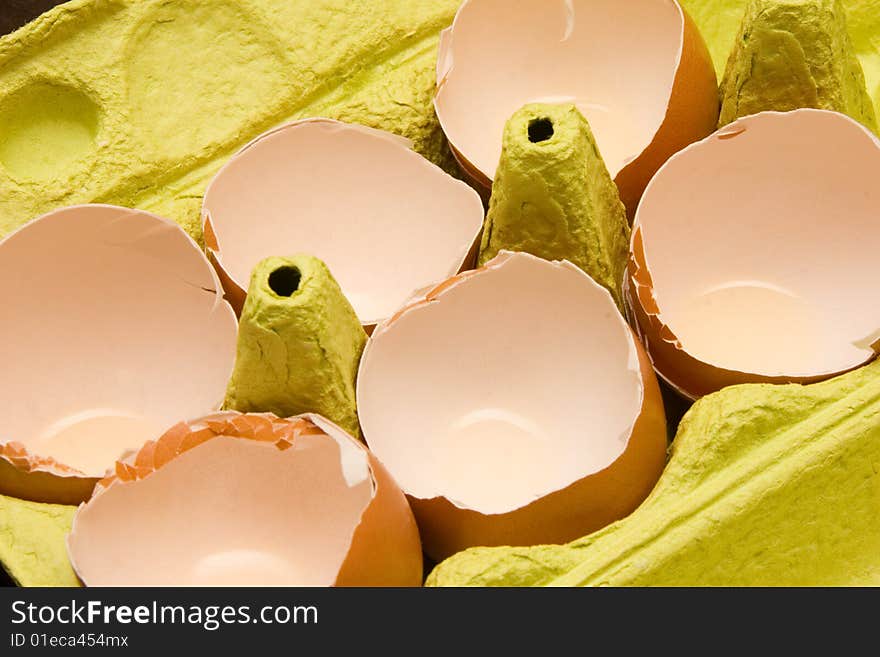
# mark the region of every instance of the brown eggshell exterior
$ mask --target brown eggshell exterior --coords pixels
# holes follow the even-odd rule
[[[486,175],[480,171],[466,159],[462,153],[450,143],[449,147],[460,169],[468,183],[480,194],[486,204],[491,196],[491,190],[493,181]]]
[[[229,275],[218,259],[219,248],[210,218],[207,214],[203,219],[203,231],[207,257],[214,268],[220,280],[224,293],[224,297],[233,309],[236,315],[240,317],[247,294]]]
[[[378,587],[383,586],[416,587],[423,583],[423,562],[420,535],[415,519],[405,496],[383,465],[370,452],[369,460],[374,479],[375,489],[373,500],[364,511],[361,521],[353,536],[351,546],[338,575],[335,586],[348,587]]]
[[[651,178],[670,157],[687,146],[706,137],[716,130],[720,111],[717,76],[708,48],[695,24],[686,11],[679,6],[683,18],[682,49],[680,61],[673,83],[665,117],[650,144],[616,175],[615,181],[631,224],[642,195]],[[469,183],[487,200],[491,192],[492,180],[464,157],[451,143],[450,149]]]
[[[31,452],[19,441],[0,444],[0,494],[43,503],[70,505],[77,505],[91,498],[96,484],[101,480],[102,476],[95,476],[94,470],[89,474],[54,459]],[[72,206],[58,209],[36,219],[21,228],[18,233],[30,230],[48,221],[56,222],[59,215],[95,213],[101,217],[113,212],[120,216],[141,215],[148,217],[160,227],[169,227],[178,232],[181,239],[185,240],[187,252],[191,249],[202,259],[202,252],[191,238],[186,236],[178,226],[169,220],[137,210],[100,204]],[[61,222],[54,230],[62,232],[55,236],[58,243],[67,244],[63,230],[70,231],[70,222]],[[96,291],[80,282],[74,287],[78,291],[86,290],[94,295]],[[202,288],[211,293],[216,282],[211,282],[211,288]],[[87,317],[88,321],[101,321],[93,317]],[[136,239],[141,239],[135,228]],[[231,370],[232,363],[231,358],[229,364]]]
[[[678,394],[692,401],[730,386],[748,383],[762,383],[777,384],[794,383],[809,384],[829,379],[851,370],[809,377],[775,377],[720,368],[696,359],[684,350],[671,330],[660,321],[658,305],[653,295],[653,283],[645,262],[643,239],[640,231],[637,227],[633,233],[631,253],[627,271],[626,302],[637,326],[637,333],[646,349],[656,371]]]
[[[690,144],[706,137],[716,130],[720,109],[717,79],[713,63],[707,47],[695,24],[686,11],[682,7],[683,25],[682,52],[678,69],[675,76],[665,118],[651,143],[639,156],[620,171],[615,179],[629,218],[631,222],[639,202],[650,179],[671,156]]]
[[[0,493],[9,496],[39,502],[56,504],[77,505],[89,499],[99,478],[89,477],[50,458],[44,458],[28,454],[23,445],[14,443],[0,445]]]
[[[637,508],[653,489],[666,463],[666,420],[660,389],[648,358],[634,336],[644,388],[642,407],[633,428],[625,451],[608,467],[514,511],[501,514],[484,514],[471,509],[461,509],[444,497],[428,499],[409,498],[417,519],[425,552],[438,562],[466,548],[477,546],[522,546],[555,543],[566,543],[593,532],[629,514]]]
[[[215,229],[212,223],[210,213],[203,209],[201,220],[207,257],[215,270],[223,288],[224,297],[233,309],[236,315],[240,318],[247,296],[248,290],[234,280],[221,262],[221,252]],[[236,158],[259,142],[277,132],[297,124],[316,123],[332,123],[362,131],[376,133],[403,144],[406,149],[413,150],[413,145],[409,139],[393,133],[356,124],[349,124],[333,119],[314,117],[292,122],[275,128],[256,138],[237,153]],[[482,235],[482,223],[480,229],[470,244],[467,256],[458,269],[457,274],[475,267]],[[483,217],[489,200],[487,187],[474,186],[474,190],[479,194],[483,204]],[[367,335],[372,335],[378,322],[364,323],[363,328]],[[471,175],[466,172],[466,177]],[[491,187],[491,182],[486,183]],[[464,166],[460,160],[460,166]]]
[[[219,435],[237,436],[242,439],[275,442],[281,449],[286,442],[292,444],[299,432],[325,435],[324,430],[311,418],[316,417],[323,424],[330,425],[367,454],[374,485],[374,493],[352,535],[351,544],[337,575],[334,586],[386,586],[405,587],[420,586],[423,579],[422,549],[416,521],[404,495],[385,468],[365,446],[342,429],[321,417],[309,414],[283,419],[269,413],[242,414],[235,411],[222,411],[201,419],[177,424],[156,441],[147,442],[138,453],[116,463],[115,471],[99,481],[93,496],[98,497],[118,481],[130,482],[145,478],[181,454]],[[75,520],[72,532],[78,529]]]

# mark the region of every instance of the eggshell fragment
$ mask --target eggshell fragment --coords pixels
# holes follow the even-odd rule
[[[658,372],[685,396],[695,398],[734,384],[749,382],[808,382],[826,379],[869,362],[880,349],[880,305],[877,300],[880,187],[880,140],[851,118],[835,112],[806,109],[786,113],[766,112],[741,119],[674,156],[656,175],[645,193],[634,224],[627,296],[647,349]]]
[[[371,327],[398,309],[413,293],[456,273],[473,262],[484,211],[478,194],[411,150],[410,142],[396,135],[327,119],[307,119],[280,127],[261,136],[233,157],[213,180],[204,197],[202,220],[210,257],[214,260],[231,303],[240,311],[252,268],[267,256],[309,252],[327,263],[364,325]]]
[[[527,545],[571,540],[628,514],[648,495],[665,463],[666,427],[658,383],[637,340],[617,310],[610,294],[570,262],[549,262],[525,253],[503,252],[483,268],[449,280],[378,327],[365,348],[358,379],[358,407],[366,442],[410,497],[427,553],[437,560],[474,545]]]
[[[501,151],[501,139],[505,122],[520,106],[535,102],[576,104],[590,124],[608,169],[620,189],[621,198],[631,217],[648,180],[670,155],[716,129],[719,107],[716,76],[709,53],[692,21],[676,2],[669,0],[529,0],[513,3],[503,0],[465,0],[440,45],[435,103],[438,118],[461,166],[475,182],[487,188],[494,178]]]
[[[115,473],[99,483],[92,498],[77,511],[67,543],[71,561],[82,582],[94,586],[316,585],[325,586],[420,585],[422,577],[422,558],[417,528],[405,498],[381,464],[358,441],[319,415],[307,414],[284,420],[270,414],[244,414],[228,411],[174,426],[156,442],[147,443],[136,455],[117,463]]]
[[[219,408],[234,361],[237,326],[233,310],[222,300],[219,281],[200,248],[175,224],[144,212],[109,206],[92,205],[66,208],[38,218],[0,242],[0,308],[0,360],[3,364],[0,393],[7,411],[0,418],[0,493],[37,501],[72,504],[88,498],[95,483],[120,456],[154,438],[177,418],[202,414]]]
[[[810,385],[746,385],[727,388],[697,401],[681,423],[671,448],[669,464],[648,499],[626,519],[567,545],[468,550],[439,565],[427,578],[427,586],[628,586],[825,587],[880,586],[880,470],[880,365],[879,361],[832,380]]]

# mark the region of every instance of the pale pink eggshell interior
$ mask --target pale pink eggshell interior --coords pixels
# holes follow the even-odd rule
[[[324,421],[319,432],[306,432],[287,443],[220,435],[184,451],[145,476],[132,481],[113,481],[78,510],[68,544],[72,562],[81,579],[90,586],[291,586],[329,586],[334,584],[350,547],[354,531],[374,494],[368,453],[336,427]]]
[[[852,119],[834,112],[806,109],[788,113],[767,112],[741,119],[671,158],[648,186],[634,222],[635,240],[640,233],[658,319],[674,337],[681,351],[710,366],[767,377],[805,378],[832,375],[858,366],[873,358],[880,335],[880,305],[877,301],[877,282],[880,278],[880,140]]]
[[[478,194],[411,150],[408,140],[387,133],[326,119],[308,119],[283,126],[260,137],[231,159],[209,186],[204,199],[203,220],[217,244],[209,244],[219,265],[237,289],[230,293],[241,295],[247,288],[252,267],[265,257],[301,252],[312,253],[327,264],[364,325],[372,325],[390,315],[416,291],[458,272],[465,264],[482,227],[483,207]]]
[[[224,301],[216,275],[197,245],[175,224],[141,211],[96,205],[65,208],[35,220],[0,243],[0,307],[0,357],[4,371],[0,381],[0,395],[7,409],[0,420],[0,440],[20,442],[35,459],[51,458],[90,477],[99,477],[124,453],[157,436],[180,417],[199,415],[219,407],[233,363],[237,330],[234,313]]]
[[[680,7],[670,0],[479,0],[467,0],[460,8],[450,32],[445,32],[438,61],[438,87],[435,99],[437,113],[447,138],[461,157],[491,181],[494,177],[501,153],[501,139],[505,123],[513,113],[528,102],[574,103],[588,120],[612,178],[648,147],[664,120],[682,50],[684,20]]]
[[[623,453],[641,409],[644,391],[634,338],[607,291],[568,262],[551,263],[527,254],[503,252],[483,269],[460,276],[377,328],[365,350],[358,379],[358,409],[366,440],[407,494],[420,499],[444,497],[457,506],[496,515],[517,509],[609,466]]]

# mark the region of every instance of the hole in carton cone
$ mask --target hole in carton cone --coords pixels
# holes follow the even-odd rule
[[[301,272],[295,267],[286,266],[274,270],[270,275],[268,281],[270,289],[277,295],[281,297],[290,297],[298,290],[301,278]]]
[[[554,134],[553,124],[549,118],[540,118],[529,121],[528,132],[529,141],[533,143],[539,143],[551,139]]]

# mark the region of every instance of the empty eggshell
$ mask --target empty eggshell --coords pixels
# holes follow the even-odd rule
[[[35,220],[0,242],[0,308],[0,360],[3,364],[0,392],[6,411],[0,419],[0,493],[38,501],[73,504],[88,498],[95,483],[118,458],[158,435],[177,418],[203,414],[219,408],[233,364],[237,329],[234,312],[222,298],[218,278],[199,247],[175,224],[148,213],[110,206],[92,205],[62,209]]]
[[[575,103],[588,120],[605,161],[631,217],[648,180],[670,155],[716,129],[719,107],[716,75],[707,49],[691,19],[674,0],[526,0],[513,3],[506,0],[465,0],[441,41],[437,68],[438,86],[434,102],[439,121],[463,169],[479,185],[489,187],[499,161],[504,124],[515,111],[527,103]]]
[[[438,560],[473,545],[524,545],[567,542],[629,514],[649,494],[665,463],[666,429],[660,391],[649,362],[630,328],[620,315],[610,294],[570,262],[550,262],[525,253],[503,252],[482,268],[450,279],[376,329],[365,349],[358,378],[358,407],[366,441],[411,499],[427,554]]]
[[[95,586],[255,586],[259,585],[416,586],[422,581],[422,556],[417,528],[405,497],[385,470],[361,443],[321,416],[308,414],[282,420],[271,414],[243,414],[227,411],[175,426],[157,441],[148,443],[136,455],[117,463],[115,473],[99,483],[92,498],[78,509],[67,542],[72,566],[85,584]]]
[[[749,382],[808,382],[826,379],[867,363],[880,351],[880,305],[877,300],[880,187],[880,140],[851,118],[835,112],[804,109],[786,113],[766,112],[740,119],[670,159],[648,186],[634,224],[626,294],[644,342],[658,372],[685,396],[695,398],[733,384]]]
[[[479,194],[411,150],[409,141],[389,133],[327,119],[308,119],[291,123],[264,134],[234,156],[212,181],[204,198],[202,218],[209,254],[216,264],[231,304],[240,311],[252,268],[267,256],[303,252],[315,255],[327,264],[364,325],[370,328],[400,307],[413,293],[454,274],[473,261],[484,214]]]

